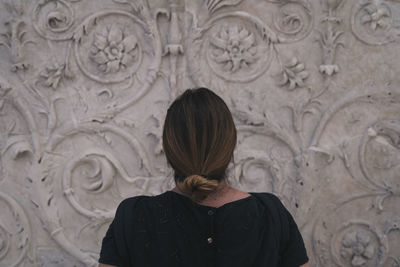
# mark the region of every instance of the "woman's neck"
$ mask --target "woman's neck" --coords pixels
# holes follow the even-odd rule
[[[238,200],[249,196],[251,195],[247,193],[236,189],[231,187],[226,181],[224,178],[219,184],[216,190],[208,195],[204,200],[197,202],[198,204],[215,207],[218,207],[230,202]],[[176,187],[171,190],[173,191],[189,198],[191,197],[187,194],[183,192],[177,187]]]

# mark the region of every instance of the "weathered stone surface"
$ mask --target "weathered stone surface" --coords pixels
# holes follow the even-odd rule
[[[229,183],[245,191],[269,191],[278,195],[295,217],[303,235],[313,266],[400,266],[400,91],[398,74],[400,70],[400,2],[380,0],[274,0],[211,0],[195,1],[173,0],[63,0],[55,1],[1,0],[0,5],[0,238],[0,266],[96,266],[101,241],[119,203],[123,198],[141,194],[157,194],[172,187],[171,170],[167,165],[161,149],[161,129],[167,106],[186,87],[207,86],[223,97],[231,108],[239,133],[239,141],[229,172]]]

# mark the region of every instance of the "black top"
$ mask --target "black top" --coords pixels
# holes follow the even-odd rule
[[[286,267],[297,267],[307,262],[308,260],[302,237],[291,215],[276,196],[268,193],[252,193],[249,197],[228,203],[218,208],[201,205],[193,202],[188,198],[172,191],[168,191],[160,195],[151,197],[147,196],[139,196],[126,199],[118,206],[115,217],[103,239],[99,262],[117,266],[148,267],[157,266],[220,267],[273,266]]]

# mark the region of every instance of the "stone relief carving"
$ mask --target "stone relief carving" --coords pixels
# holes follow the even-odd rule
[[[114,23],[104,34],[98,33],[95,34],[91,49],[91,54],[90,58],[96,63],[98,64],[98,69],[104,73],[117,72],[121,69],[125,69],[137,60],[138,55],[142,53],[138,52],[140,49],[138,45],[137,38],[135,35],[128,35],[124,33],[121,27]]]
[[[399,11],[398,3],[391,3],[388,1],[359,1],[353,8],[351,22],[352,30],[356,37],[367,44],[374,45],[381,45],[390,42],[398,41],[399,31],[399,27],[398,22],[395,18]]]
[[[331,215],[339,216],[342,211],[360,209],[367,214],[362,215],[358,213],[347,216],[355,220],[363,217],[365,221],[354,222],[350,220],[341,227],[334,226],[322,216],[314,226],[313,235],[314,241],[321,245],[326,251],[321,248],[314,247],[315,254],[319,256],[319,263],[328,265],[333,261],[338,266],[390,266],[391,259],[396,259],[391,254],[396,253],[393,249],[394,245],[389,237],[399,230],[397,217],[383,216],[393,210],[399,197],[397,177],[400,151],[398,147],[399,131],[398,127],[399,123],[395,118],[399,111],[399,95],[390,91],[372,94],[373,90],[368,89],[361,94],[350,94],[339,101],[322,117],[320,127],[324,127],[343,109],[352,109],[352,105],[358,104],[358,110],[362,110],[364,104],[373,107],[386,102],[386,107],[369,118],[369,122],[364,119],[355,121],[351,118],[349,122],[354,124],[351,131],[338,138],[342,144],[337,150],[322,149],[333,158],[331,162],[336,158],[341,159],[350,176],[359,186],[363,192],[349,197],[330,211]],[[336,233],[331,236],[326,234],[329,232]],[[324,134],[317,129],[316,134]],[[384,120],[380,114],[387,115]],[[323,224],[325,229],[320,228]]]
[[[19,266],[23,264],[27,265],[32,264],[31,245],[32,239],[32,235],[28,219],[25,213],[16,200],[5,193],[0,191],[0,198],[1,202],[6,204],[7,209],[2,208],[2,218],[0,221],[0,259],[3,266]]]
[[[195,24],[189,40],[190,47],[188,54],[189,70],[194,74],[193,78],[206,76],[205,72],[210,72],[201,65],[192,68],[190,62],[202,60],[201,53],[206,54],[207,62],[215,74],[224,80],[230,82],[251,82],[267,71],[274,56],[281,62],[282,56],[278,49],[279,44],[296,42],[306,37],[310,33],[313,23],[312,14],[312,7],[308,1],[283,1],[279,6],[279,18],[273,13],[274,22],[270,27],[262,18],[242,11],[233,11],[211,15],[203,25]],[[288,82],[291,90],[298,86],[303,86],[303,81],[308,75],[301,63],[294,71],[290,70],[290,66],[285,66],[281,63],[281,78],[279,84],[284,85]],[[198,19],[193,19],[193,23],[198,23]],[[204,42],[199,41],[204,36]]]
[[[2,0],[0,12],[0,55],[5,58],[0,65],[0,214],[0,266],[33,266],[49,264],[96,266],[101,239],[113,217],[117,205],[125,197],[142,194],[156,194],[173,187],[171,171],[167,166],[161,148],[162,124],[169,102],[186,87],[209,86],[225,99],[232,111],[238,128],[238,144],[228,175],[231,184],[248,191],[269,191],[278,195],[296,218],[305,240],[313,266],[399,266],[399,219],[400,123],[399,84],[389,70],[398,72],[398,1],[369,0],[351,1],[340,0],[324,1],[291,0],[267,1],[246,0],[164,1],[129,0],[97,1],[66,0],[10,1]]]

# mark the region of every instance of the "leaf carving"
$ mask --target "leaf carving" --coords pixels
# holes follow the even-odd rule
[[[207,0],[207,7],[210,13],[214,13],[217,10],[225,6],[234,6],[239,4],[242,0]]]

